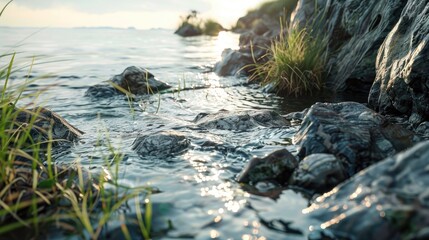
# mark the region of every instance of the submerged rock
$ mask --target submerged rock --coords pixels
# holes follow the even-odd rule
[[[138,136],[133,143],[132,149],[136,151],[140,155],[144,157],[147,156],[169,156],[179,154],[188,148],[190,144],[190,140],[183,135],[174,131],[170,131],[166,132],[161,132],[153,134],[147,135]]]
[[[147,70],[143,68],[134,66],[130,66],[125,69],[121,74],[115,76],[110,80],[110,84],[99,84],[92,86],[86,91],[85,96],[100,98],[110,97],[117,95],[126,94],[126,92],[136,95],[151,94],[170,88],[171,86],[166,83],[160,81],[156,79],[154,75]]]
[[[280,115],[273,111],[263,110],[265,111],[257,111],[231,112],[226,110],[222,110],[217,113],[213,114],[202,113],[198,114],[194,121],[197,125],[199,127],[207,129],[233,130],[240,131],[245,131],[257,127],[285,127],[290,126],[290,123]]]
[[[393,157],[388,158],[360,173],[335,189],[319,198],[304,212],[315,218],[324,222],[320,227],[333,231],[339,238],[350,239],[427,239],[429,235],[429,192],[427,188],[429,181],[428,167],[429,163],[429,142],[423,142],[408,150]]]
[[[408,2],[396,24],[388,35],[378,53],[377,62],[377,74],[369,96],[369,103],[371,107],[383,113],[404,114],[410,117],[410,122],[416,126],[422,122],[429,120],[429,71],[428,66],[429,50],[428,39],[429,41],[428,1],[408,1]]]
[[[237,178],[238,183],[239,182],[256,184],[260,181],[273,180],[281,184],[287,183],[292,173],[298,165],[298,161],[289,151],[285,149],[281,149],[274,152],[262,158],[254,158],[250,160],[245,168],[239,175]]]
[[[300,161],[298,168],[294,171],[289,184],[304,188],[315,192],[322,193],[330,190],[337,185],[347,179],[347,174],[341,161],[331,154],[313,154],[306,157]]]
[[[301,159],[312,154],[319,153],[327,153],[335,155],[342,163],[347,172],[347,176],[351,176],[374,163],[393,155],[397,152],[409,147],[413,144],[414,134],[410,131],[398,125],[388,123],[386,119],[372,110],[359,103],[348,102],[334,104],[328,103],[316,103],[308,110],[300,128],[294,137],[294,143],[300,146],[299,156]]]

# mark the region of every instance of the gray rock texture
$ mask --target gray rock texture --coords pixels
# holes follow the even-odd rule
[[[414,134],[410,131],[398,125],[389,123],[385,118],[377,113],[361,104],[353,102],[345,102],[341,103],[316,103],[308,110],[300,128],[294,137],[294,143],[299,145],[300,150],[298,155],[301,159],[312,154],[319,153],[327,153],[335,155],[343,164],[347,172],[348,176],[352,176],[359,171],[367,167],[412,145],[413,144]]]
[[[198,114],[194,121],[198,127],[208,129],[232,130],[241,131],[246,131],[253,128],[260,127],[286,127],[290,126],[290,123],[280,115],[273,111],[263,110],[265,111],[253,111],[235,112],[231,112],[226,110],[222,110],[217,113],[212,114],[202,113]]]
[[[429,51],[429,47],[428,43],[429,39],[429,1],[415,1],[409,0],[396,24],[388,35],[378,53],[376,78],[371,90],[369,98],[369,105],[375,109],[382,113],[404,114],[410,117],[410,122],[416,126],[422,122],[429,120],[429,72],[428,67]]]
[[[423,142],[405,152],[400,153],[368,168],[331,191],[316,199],[310,207],[303,211],[312,217],[322,221],[321,228],[333,232],[337,237],[344,239],[429,239],[429,192],[427,187],[429,183],[429,142]]]
[[[222,53],[222,60],[216,63],[213,70],[217,75],[222,76],[247,75],[250,68],[250,66],[253,62],[252,53],[245,51],[238,51],[227,48]]]
[[[167,132],[161,132],[153,134],[147,135],[142,135],[137,137],[134,142],[132,148],[134,150],[143,157],[148,156],[159,156],[157,157],[173,156],[181,153],[187,149],[190,145],[190,140],[185,136],[177,132],[173,131],[169,131]]]
[[[83,133],[82,131],[73,126],[69,123],[63,118],[54,112],[46,108],[38,107],[39,108],[27,109],[16,109],[18,112],[17,117],[14,123],[18,126],[21,124],[30,124],[31,128],[30,133],[32,140],[28,141],[41,142],[46,142],[52,141],[52,145],[67,145],[72,142],[77,140]],[[51,136],[49,136],[49,132],[51,132]],[[35,119],[34,121],[31,119]]]
[[[357,92],[368,92],[374,80],[375,74],[375,65],[377,52],[383,41],[398,20],[406,1],[402,0],[382,0],[378,1],[366,0],[361,1],[349,0],[338,1],[340,0],[328,1],[300,0],[294,12],[291,17],[291,25],[301,27],[318,28],[323,29],[323,35],[328,38],[330,43],[329,50],[330,55],[326,69],[330,70],[326,84],[328,88],[333,88],[339,91],[351,90]]]
[[[115,76],[110,80],[110,84],[99,84],[92,86],[86,91],[85,95],[91,97],[100,98],[104,98],[113,96],[117,95],[126,94],[126,92],[136,95],[151,94],[170,88],[171,86],[166,83],[160,81],[156,79],[154,75],[147,70],[143,68],[134,66],[130,66],[125,69],[121,74]]]
[[[237,178],[238,182],[249,183],[255,184],[260,181],[273,180],[281,184],[287,183],[292,173],[298,165],[298,161],[290,152],[285,149],[281,149],[274,152],[262,158],[254,158],[250,160],[243,171],[239,175]]]
[[[294,171],[289,184],[297,186],[316,192],[323,193],[330,190],[337,185],[347,179],[347,174],[341,161],[331,154],[313,154],[306,157],[300,161],[299,165],[295,171]]]

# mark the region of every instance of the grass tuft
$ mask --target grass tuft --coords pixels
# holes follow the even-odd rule
[[[271,84],[277,92],[282,94],[299,96],[300,95],[311,94],[315,91],[323,90],[324,82],[324,77],[327,58],[326,52],[328,41],[322,34],[315,33],[311,34],[312,32],[311,28],[306,28],[299,30],[295,28],[291,28],[287,32],[280,35],[279,39],[273,42],[266,55],[269,60],[264,63],[258,63],[252,64],[253,70],[250,80],[259,81],[265,85]]]

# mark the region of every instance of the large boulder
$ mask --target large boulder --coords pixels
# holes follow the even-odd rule
[[[396,24],[385,40],[378,53],[377,62],[377,72],[376,79],[370,93],[369,100],[370,106],[382,113],[390,113],[410,116],[410,122],[417,126],[422,122],[429,120],[429,70],[428,66],[429,50],[429,21],[427,20],[429,16],[429,1],[415,1],[409,0]]]
[[[393,27],[396,23],[407,1],[403,0],[382,0],[378,1],[368,0],[357,1],[353,0],[336,1],[312,0],[300,0],[294,12],[291,17],[291,25],[297,27],[304,28],[308,27],[322,29],[322,33],[329,41],[330,55],[326,69],[330,69],[328,78],[326,83],[328,87],[334,88],[338,91],[352,90],[351,91],[368,93],[375,76],[375,65],[377,52],[383,41]]]
[[[151,94],[167,89],[171,87],[169,84],[162,82],[156,79],[154,75],[147,70],[143,68],[134,66],[130,66],[125,69],[121,74],[115,76],[106,84],[99,84],[92,86],[86,91],[85,95],[87,96],[99,98],[109,97],[128,93],[136,95]]]
[[[367,167],[412,145],[414,138],[414,134],[410,131],[398,125],[390,123],[382,116],[361,104],[353,102],[345,102],[341,103],[316,103],[308,110],[300,128],[294,137],[294,143],[298,145],[300,149],[298,155],[301,159],[312,154],[319,153],[329,153],[340,159],[347,172],[348,176],[352,176],[359,171]]]
[[[276,112],[267,110],[258,111],[254,111],[232,112],[225,110],[221,110],[218,112],[213,114],[203,113],[198,114],[194,121],[198,127],[206,129],[234,130],[237,131],[246,131],[258,127],[287,127],[291,125],[288,121]]]
[[[429,183],[428,167],[429,163],[429,142],[423,142],[408,150],[393,157],[388,158],[377,164],[372,166],[331,191],[316,199],[311,206],[303,211],[312,217],[322,221],[321,228],[332,232],[341,239],[416,239],[429,239],[429,192],[427,187]],[[314,234],[319,236],[324,234]]]

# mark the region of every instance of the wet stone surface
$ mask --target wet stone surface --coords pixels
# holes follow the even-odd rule
[[[336,186],[347,178],[347,174],[340,160],[331,154],[313,154],[306,157],[300,161],[299,165],[295,171],[294,171],[289,184],[304,188],[309,190],[313,192],[323,193],[330,190]]]
[[[324,222],[321,227],[334,233],[337,237],[357,239],[428,239],[429,211],[429,196],[427,188],[429,181],[429,141],[417,145],[405,152],[400,153],[381,162],[361,172],[340,186],[316,199],[311,206],[303,211],[312,217]]]
[[[146,69],[141,67],[131,66],[125,69],[121,74],[115,76],[110,80],[110,84],[99,84],[92,86],[86,91],[85,96],[96,98],[102,98],[111,97],[117,95],[124,95],[126,91],[135,95],[152,94],[172,87],[166,83],[160,81],[155,78],[155,76]]]
[[[254,158],[249,161],[244,169],[237,178],[237,182],[251,183],[256,184],[261,181],[273,180],[281,184],[287,183],[292,173],[298,165],[298,161],[289,151],[285,149],[281,149],[274,152],[262,158]]]
[[[182,153],[190,146],[190,140],[185,136],[177,132],[173,131],[166,131],[153,134],[147,135],[138,136],[135,140],[133,144],[132,149],[136,151],[139,155],[143,157],[148,156],[170,156]]]
[[[332,154],[338,158],[342,163],[347,172],[347,176],[352,176],[359,171],[365,168],[414,144],[414,134],[401,126],[389,123],[385,118],[372,110],[361,104],[353,102],[344,102],[340,103],[316,103],[310,108],[304,118],[300,128],[294,137],[294,143],[300,146],[300,150],[298,155],[301,159],[309,155],[316,153],[327,153]]]
[[[286,127],[291,126],[289,122],[276,112],[267,110],[261,111],[254,110],[254,111],[235,112],[231,112],[226,110],[222,110],[217,113],[213,114],[201,113],[194,119],[194,121],[198,127],[206,129],[232,130],[241,131],[245,131],[253,128],[260,127]]]

